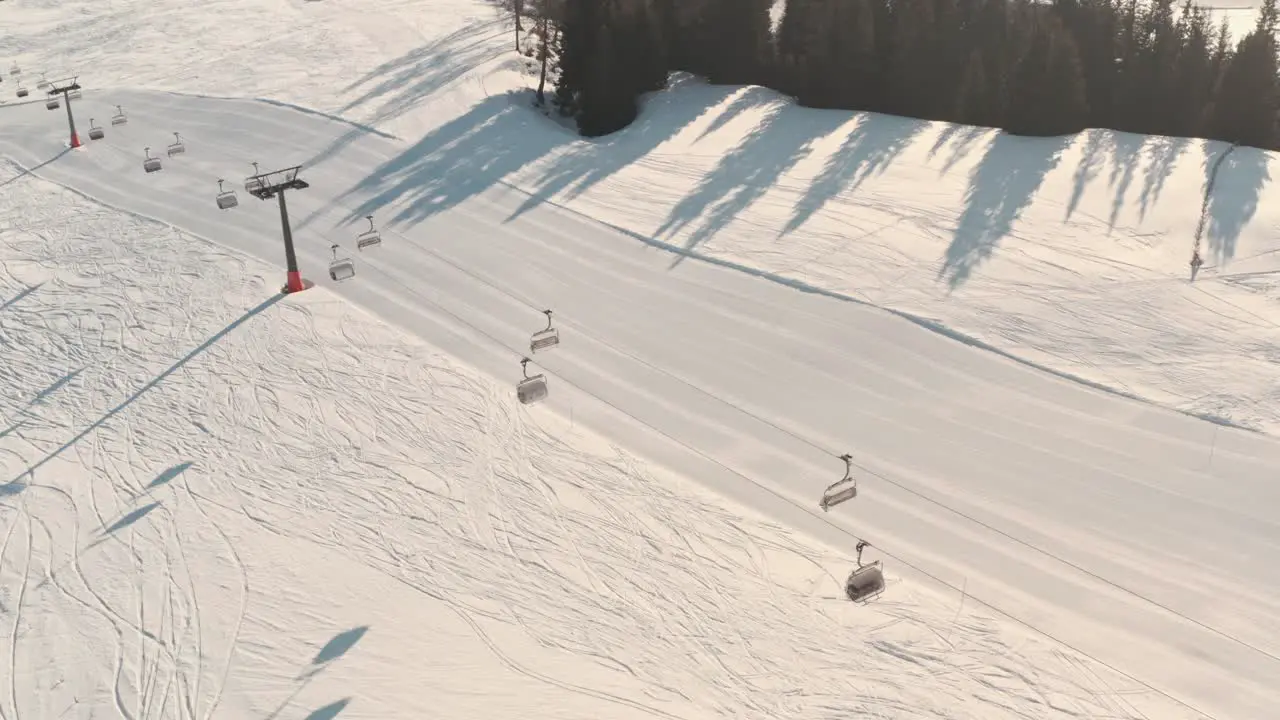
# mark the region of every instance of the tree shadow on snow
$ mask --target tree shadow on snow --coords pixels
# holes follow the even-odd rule
[[[1262,188],[1269,180],[1269,157],[1263,151],[1246,147],[1237,147],[1223,161],[1216,174],[1205,212],[1207,216],[1207,246],[1217,265],[1233,259],[1238,249],[1237,243],[1244,228],[1256,213]]]
[[[1111,169],[1108,181],[1113,194],[1108,223],[1109,231],[1115,228],[1121,212],[1127,204],[1126,197],[1138,172],[1139,165],[1145,163],[1139,200],[1139,220],[1144,219],[1148,211],[1158,200],[1165,183],[1182,155],[1190,145],[1190,140],[1183,138],[1142,136],[1103,129],[1092,129],[1084,132],[1085,144],[1080,161],[1073,175],[1072,192],[1065,211],[1064,222],[1069,221],[1076,211],[1089,183],[1099,175],[1110,153]]]
[[[339,197],[339,204],[354,196],[363,198],[347,217],[349,223],[393,205],[400,206],[391,223],[415,223],[447,210],[502,182],[506,177],[571,140],[566,134],[546,131],[545,120],[522,105],[531,96],[527,93],[512,93],[487,98],[463,115],[429,133],[404,152],[382,165]],[[314,214],[301,222],[302,227],[315,218]]]
[[[812,142],[833,132],[848,119],[848,114],[837,112],[788,113],[786,105],[779,105],[735,147],[723,155],[717,167],[702,180],[695,190],[676,205],[654,235],[670,238],[694,224],[699,224],[684,243],[684,250],[691,251],[710,238],[769,191],[779,179],[809,153]],[[683,262],[687,255],[681,254],[672,262],[672,269]]]
[[[928,125],[925,121],[887,115],[863,113],[838,150],[830,156],[822,171],[796,206],[790,219],[778,237],[784,236],[798,229],[829,202],[847,190],[855,189],[873,173],[881,173],[901,154]]]
[[[951,149],[939,173],[945,176],[959,161],[967,156],[977,142],[990,134],[998,132],[992,128],[949,124],[938,134],[933,145],[928,152],[927,160],[931,162],[942,149],[950,145]]]
[[[452,33],[380,65],[343,89],[344,94],[363,89],[360,95],[340,108],[336,114],[344,115],[370,104],[377,104],[377,108],[367,122],[374,125],[399,116],[427,98],[458,80],[477,67],[500,58],[510,51],[509,35],[504,18],[494,21],[475,22]]]
[[[1191,141],[1186,138],[1162,137],[1153,137],[1148,139],[1146,146],[1147,165],[1144,174],[1143,188],[1139,200],[1139,218],[1144,220],[1149,209],[1158,202],[1165,183],[1173,171],[1181,157],[1191,145]]]
[[[1002,133],[993,140],[971,175],[965,206],[937,277],[946,277],[951,291],[963,284],[980,264],[990,258],[1001,239],[1010,234],[1013,225],[1037,192],[1046,175],[1056,167],[1064,150],[1072,141],[1068,138],[1030,138],[1013,136]]]
[[[565,199],[573,199],[649,154],[709,111],[713,103],[723,99],[723,92],[718,88],[690,88],[684,92],[679,85],[696,82],[686,77],[675,79],[667,90],[647,95],[639,117],[627,128],[606,137],[586,140],[573,136],[580,145],[557,158],[539,179],[530,197],[506,219],[510,222],[532,209],[564,193]],[[717,119],[727,122],[726,115],[736,115],[777,98],[776,94],[762,88],[749,88],[741,93]]]

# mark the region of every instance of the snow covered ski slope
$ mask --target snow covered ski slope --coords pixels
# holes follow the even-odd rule
[[[164,2],[149,21],[127,2],[102,26],[151,43],[81,52],[70,45],[69,9],[26,7],[25,71],[82,57],[97,61],[76,115],[103,124],[119,103],[131,118],[82,150],[67,149],[64,116],[35,103],[0,108],[0,155],[13,161],[3,247],[6,351],[5,496],[4,611],[12,622],[7,714],[90,716],[92,702],[132,717],[492,715],[717,717],[1268,717],[1280,672],[1279,445],[1274,438],[1203,421],[1200,414],[1272,431],[1280,419],[1275,213],[1261,202],[1271,156],[1236,148],[1221,164],[1202,239],[1209,265],[1193,285],[1185,277],[1207,175],[1223,146],[1095,133],[1060,141],[1022,141],[963,128],[798,109],[759,89],[708,88],[686,80],[654,99],[635,128],[598,144],[581,143],[527,109],[503,23],[479,5],[456,0],[381,6],[368,17],[337,2],[260,5],[254,31],[269,35],[305,14],[311,24],[255,76],[211,12],[238,13],[244,5]],[[254,161],[265,170],[301,163],[310,188],[288,196],[303,272],[320,287],[283,300],[278,211],[237,187]],[[544,408],[518,409],[511,390],[548,306],[564,334],[562,347],[532,357],[552,390]],[[857,536],[890,568],[890,592],[866,609],[838,599]],[[198,16],[206,42],[166,70],[143,60],[169,41],[145,35],[167,17]],[[861,495],[823,515],[816,498],[842,472],[841,452],[857,460]],[[356,261],[357,276],[339,285],[324,277],[333,244]],[[255,94],[310,107],[137,89],[134,84],[217,95]],[[352,242],[372,213],[384,244],[360,253]],[[218,177],[240,190],[236,209],[214,206]],[[438,660],[430,689],[410,661]],[[163,159],[160,173],[142,172],[144,146]],[[530,683],[504,695],[492,673]],[[162,155],[178,130],[188,152]],[[85,638],[59,656],[54,637]]]

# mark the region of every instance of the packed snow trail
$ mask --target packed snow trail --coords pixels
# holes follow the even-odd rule
[[[884,601],[864,608],[840,599],[838,582],[851,560],[623,452],[553,413],[516,405],[507,383],[486,378],[320,288],[282,299],[274,264],[245,258],[174,228],[116,211],[6,165],[0,173],[0,419],[0,635],[0,712],[5,718],[146,719],[477,717],[515,715],[532,720],[765,718],[783,720],[855,714],[891,718],[1192,718],[1153,694],[957,598],[898,582]]]
[[[566,338],[561,348],[535,360],[551,373],[552,405],[651,457],[827,539],[849,546],[855,533],[977,597],[1216,716],[1257,717],[1272,701],[1272,679],[1279,670],[1280,571],[1266,560],[1280,537],[1280,526],[1260,511],[1280,501],[1274,478],[1280,447],[1274,440],[1230,430],[1047,376],[930,332],[875,308],[808,293],[706,264],[683,262],[563,210],[526,204],[527,196],[477,185],[469,170],[432,180],[415,177],[413,164],[426,152],[448,152],[448,147],[406,148],[332,120],[262,103],[123,92],[100,98],[88,92],[81,112],[104,116],[104,104],[124,104],[131,121],[83,151],[68,153],[35,172],[111,204],[177,225],[278,264],[281,256],[276,205],[242,197],[242,208],[222,213],[213,204],[216,177],[243,178],[252,159],[267,169],[302,163],[311,188],[288,197],[305,275],[321,281],[332,241],[350,253],[367,210],[384,221],[384,246],[357,256],[359,276],[333,290],[424,337],[482,371],[515,382],[530,333],[542,326],[541,308],[553,308]],[[0,138],[4,152],[31,168],[58,155],[62,139],[41,108],[13,108]],[[834,456],[849,449],[867,470],[861,498],[817,519],[816,497],[842,470]],[[179,129],[189,149],[151,176],[141,173],[141,146],[161,147]],[[637,429],[635,420],[677,440],[684,448]],[[753,481],[794,501],[782,507]],[[493,152],[519,152],[517,138]]]

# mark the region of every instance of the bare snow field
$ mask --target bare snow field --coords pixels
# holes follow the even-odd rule
[[[981,607],[906,584],[872,607],[854,606],[839,596],[850,558],[728,504],[544,410],[524,410],[503,386],[319,289],[287,298],[275,292],[274,269],[157,222],[122,213],[9,169],[0,198],[2,380],[0,605],[3,612],[0,715],[6,718],[483,717],[514,714],[535,718],[834,717],[853,712],[889,717],[1141,717],[1159,698],[1087,659],[997,620]]]
[[[1280,441],[1280,243],[1265,195],[1272,155],[1210,143],[1097,132],[1046,141],[895,118],[804,110],[761,88],[710,88],[686,77],[650,100],[634,128],[590,144],[531,112],[509,22],[472,0],[393,2],[54,3],[8,0],[0,10],[15,28],[0,41],[5,100],[17,81],[79,73],[86,93],[73,105],[86,148],[68,149],[65,111],[17,101],[0,108],[0,157],[7,158],[0,232],[0,518],[0,626],[13,628],[0,665],[0,720],[36,717],[218,718],[555,717],[1209,718],[1255,720],[1275,711],[1280,673]],[[283,299],[278,210],[239,188],[254,161],[265,170],[301,163],[310,188],[288,196],[300,263],[317,288]],[[564,345],[533,359],[552,387],[545,406],[522,408],[512,390],[544,307],[554,308]],[[858,536],[888,568],[889,591],[865,608],[839,597]],[[841,452],[854,453],[860,497],[823,515],[816,498],[841,473]],[[356,261],[357,277],[335,284],[324,274],[333,246]],[[385,244],[359,252],[352,241],[372,213]],[[220,212],[212,201],[219,177],[240,192],[240,207]],[[86,118],[104,126],[118,104],[131,119],[89,143]],[[1207,263],[1193,284],[1186,271],[1197,234]],[[143,147],[162,158],[162,172],[142,172]],[[188,152],[164,155],[178,130]]]

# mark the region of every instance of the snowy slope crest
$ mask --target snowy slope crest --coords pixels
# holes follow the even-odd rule
[[[6,389],[0,409],[0,632],[3,717],[400,717],[693,718],[710,717],[806,718],[861,714],[883,717],[1184,717],[1167,702],[1089,661],[996,620],[971,603],[894,582],[893,598],[865,609],[839,598],[839,578],[851,560],[651,467],[553,414],[519,408],[504,387],[318,289],[290,299],[275,294],[275,271],[163,224],[124,214],[9,168],[0,195],[0,380]]]

